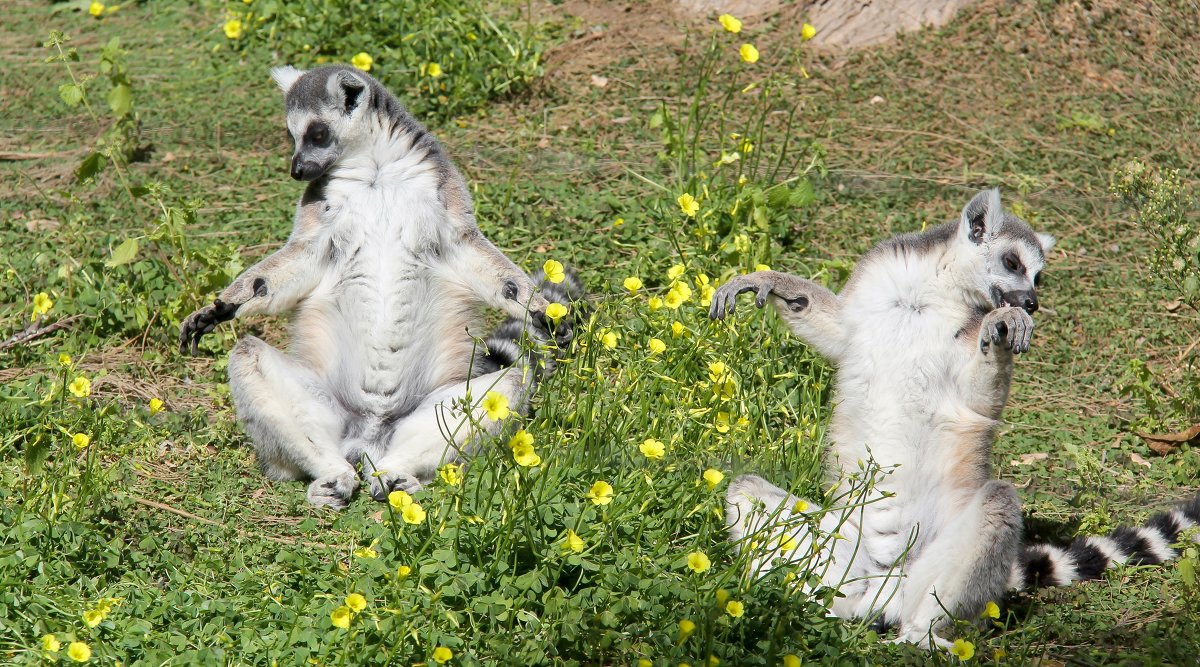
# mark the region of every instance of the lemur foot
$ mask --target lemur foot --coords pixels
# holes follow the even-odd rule
[[[213,304],[200,308],[187,317],[180,326],[179,345],[180,354],[187,354],[190,346],[190,356],[197,356],[199,340],[202,336],[213,331],[218,324],[233,319],[239,305],[222,302],[219,298]]]
[[[1029,349],[1034,326],[1033,318],[1023,309],[1018,307],[1004,307],[988,312],[982,323],[980,334],[980,348],[986,352],[991,345],[996,345],[1015,354],[1019,354]]]
[[[801,311],[809,305],[809,298],[798,290],[790,289],[788,284],[790,276],[773,271],[759,271],[735,277],[718,288],[714,294],[710,308],[709,318],[719,320],[734,312],[736,305],[736,298],[739,294],[752,291],[756,292],[755,304],[760,309],[765,306],[767,299],[772,293],[784,300],[793,311]]]
[[[410,494],[414,494],[422,489],[423,485],[416,476],[398,472],[380,472],[370,480],[370,492],[373,499],[380,502],[387,502],[389,494],[393,491],[400,490]]]
[[[307,498],[310,503],[316,506],[327,506],[340,510],[346,508],[358,487],[358,478],[354,472],[348,471],[339,474],[329,475],[315,479],[308,487]]]
[[[916,645],[928,651],[932,651],[937,648],[948,651],[954,646],[951,642],[929,631],[923,632],[907,632],[902,630],[900,634],[895,638],[887,641],[886,643],[896,644],[907,643]]]

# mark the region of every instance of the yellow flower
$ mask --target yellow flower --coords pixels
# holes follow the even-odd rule
[[[228,39],[233,40],[238,39],[241,35],[243,30],[243,26],[240,20],[234,19],[229,19],[223,26],[224,33]]]
[[[461,468],[457,464],[449,463],[441,468],[439,475],[444,483],[451,486],[457,486],[461,481]]]
[[[702,477],[707,484],[709,490],[712,490],[724,480],[724,474],[720,471],[712,468],[708,468],[702,473]]]
[[[809,505],[805,500],[801,499],[794,504],[792,511],[795,513],[801,513],[807,511],[809,507]]]
[[[739,54],[742,60],[747,63],[756,63],[759,59],[759,51],[752,45],[747,43],[740,46],[739,50]]]
[[[997,604],[993,601],[989,601],[986,605],[982,616],[986,618],[999,619],[1000,617],[1000,610]]]
[[[712,299],[715,294],[715,287],[709,285],[705,285],[700,288],[701,298],[701,305],[707,308],[711,303]]]
[[[623,286],[631,293],[635,293],[644,286],[642,280],[634,275],[626,278],[623,282]]]
[[[413,504],[413,500],[410,494],[401,490],[395,490],[389,493],[388,498],[389,505],[393,508],[401,510],[409,505]]]
[[[556,325],[568,312],[568,308],[557,302],[551,302],[546,309],[546,314]]]
[[[565,273],[564,266],[556,260],[550,259],[545,262],[542,268],[546,278],[552,283],[561,283],[565,278]]]
[[[664,342],[657,338],[651,338],[648,344],[648,346],[652,354],[658,354],[663,352],[666,350],[666,346]]]
[[[806,22],[802,24],[801,35],[802,41],[807,41],[811,39],[815,36],[816,32],[815,27],[810,24]]]
[[[572,530],[568,529],[564,542],[564,548],[577,553],[581,553],[584,549],[584,542],[581,537]]]
[[[365,597],[358,593],[352,593],[345,598],[345,605],[350,608],[354,612],[360,612],[367,607],[367,602]]]
[[[697,200],[689,193],[684,193],[677,198],[677,202],[681,210],[686,216],[694,218],[699,210],[699,205]]]
[[[706,571],[710,568],[711,562],[705,553],[701,551],[691,552],[687,557],[687,567],[696,573],[702,573]]]
[[[338,606],[331,614],[331,622],[336,628],[347,629],[349,626],[351,618],[351,610],[345,606]]]
[[[439,77],[444,73],[439,63],[429,63],[426,68],[426,73],[431,77],[435,78]],[[558,282],[557,280],[552,282]]]
[[[730,373],[726,364],[720,361],[714,361],[708,363],[709,377],[712,382],[718,382],[727,378]]]
[[[364,51],[352,56],[351,63],[354,67],[368,73],[371,69],[373,64],[373,57]]]
[[[412,570],[411,566],[404,565],[400,565],[397,570],[397,576],[401,579],[407,578],[411,574]]]
[[[89,4],[88,10],[89,14],[94,17],[99,17],[103,12],[106,6],[102,3],[94,0]]]
[[[509,417],[511,413],[509,406],[509,401],[507,397],[494,391],[488,391],[484,398],[482,405],[487,414],[488,418],[494,421],[500,421]]]
[[[94,628],[100,624],[105,618],[105,614],[99,609],[93,609],[84,612],[83,617],[82,617],[86,625],[90,628]]]
[[[801,659],[797,656],[793,654],[788,654],[782,657],[782,661],[783,667],[801,667]]]
[[[668,278],[673,281],[680,277],[686,270],[685,266],[681,264],[676,264],[669,269],[667,273]]]
[[[61,644],[54,634],[46,634],[41,638],[42,649],[47,652],[58,652],[61,648]]]
[[[716,430],[720,433],[727,433],[730,429],[730,416],[728,412],[724,411],[719,411],[715,417],[714,422]]]
[[[154,415],[160,412],[164,409],[164,402],[160,399],[156,398],[152,398],[149,402],[148,406],[150,414]]]
[[[84,663],[90,659],[92,652],[89,646],[83,642],[76,641],[71,643],[68,647],[67,654],[69,658],[75,662]]]
[[[449,661],[453,658],[453,654],[452,650],[446,647],[438,647],[433,652],[433,660],[439,664],[443,664]]]
[[[962,639],[956,639],[953,643],[950,649],[950,653],[954,655],[961,661],[968,661],[974,656],[975,650],[973,643]]]
[[[519,444],[512,449],[514,459],[518,465],[525,467],[534,467],[539,466],[542,460],[531,445]]]
[[[378,552],[369,546],[356,548],[353,553],[357,557],[367,559],[374,559],[378,557]]]
[[[643,658],[638,660],[637,667],[653,667],[653,662],[648,659]]]
[[[692,295],[692,290],[685,282],[677,282],[668,293],[668,299],[670,299],[672,293],[676,294],[680,303],[688,301]]]
[[[618,342],[618,335],[610,330],[605,330],[601,335],[601,342],[606,349],[616,349]]]
[[[651,297],[647,302],[647,306],[650,311],[656,311],[660,309],[663,305],[663,300],[658,297]]]
[[[70,367],[72,362],[72,358],[68,355],[64,353],[60,353],[57,360],[60,366],[65,367]]]
[[[735,34],[740,32],[742,27],[742,22],[731,15],[727,14],[723,14],[718,17],[718,20],[726,32]]]
[[[663,302],[669,309],[674,310],[679,308],[683,304],[684,300],[681,294],[672,288],[667,294]]]
[[[662,459],[665,452],[665,445],[660,441],[653,438],[648,438],[639,447],[640,452],[648,459],[655,460]]]
[[[402,518],[406,523],[415,525],[420,524],[426,520],[426,513],[420,505],[414,502],[402,509],[401,514]]]
[[[759,263],[754,266],[755,271],[770,271],[771,269],[770,265]]]
[[[72,436],[72,443],[79,449],[85,449],[90,443],[90,435],[83,433],[77,433]]]
[[[606,505],[611,502],[614,494],[614,489],[610,484],[605,481],[598,481],[594,483],[585,496],[590,499],[595,505]]]
[[[69,391],[75,396],[81,398],[89,396],[91,392],[91,383],[89,379],[83,376],[78,376],[68,386]]]
[[[683,335],[686,331],[685,326],[679,321],[674,321],[671,328],[672,330],[672,337],[677,338]]]
[[[713,392],[714,396],[726,400],[731,399],[736,392],[737,387],[736,381],[731,377],[727,377],[723,380],[713,384]]]
[[[41,292],[34,296],[32,316],[31,319],[35,319],[40,316],[48,313],[55,303],[46,292]]]
[[[792,537],[786,534],[780,536],[778,540],[778,548],[784,552],[789,552],[795,550],[797,546],[796,540]]]
[[[744,612],[744,606],[742,602],[734,600],[728,602],[725,607],[725,611],[733,618],[739,618],[743,616]]]
[[[513,436],[508,443],[511,448],[515,449],[518,447],[523,446],[532,447],[534,443],[534,439],[533,436],[523,429],[519,429]]]
[[[679,622],[678,642],[681,643],[683,642],[692,635],[696,628],[696,624],[692,621],[688,619],[684,619]]]
[[[726,589],[722,588],[717,590],[715,595],[718,608],[724,609],[729,597],[729,593]]]

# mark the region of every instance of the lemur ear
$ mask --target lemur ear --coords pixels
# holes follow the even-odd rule
[[[359,105],[367,88],[367,82],[354,73],[347,71],[339,71],[335,76],[331,77],[329,84],[330,94],[343,99],[343,111],[347,114],[352,113]]]
[[[1044,254],[1048,254],[1054,246],[1056,242],[1056,238],[1052,235],[1043,233],[1037,233],[1036,235],[1042,248]]]
[[[979,244],[996,232],[1002,219],[1002,211],[999,190],[994,188],[979,193],[963,208],[961,219],[961,227],[964,237],[975,244]]]
[[[272,68],[270,72],[271,76],[282,92],[286,95],[296,82],[305,72],[289,65],[287,66]]]

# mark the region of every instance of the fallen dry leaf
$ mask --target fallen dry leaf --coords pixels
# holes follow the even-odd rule
[[[1134,434],[1143,439],[1151,450],[1160,455],[1167,455],[1174,451],[1182,444],[1190,442],[1200,437],[1200,423],[1180,432],[1171,434],[1152,434],[1135,431]]]
[[[1010,464],[1015,465],[1029,465],[1037,461],[1048,459],[1048,453],[1038,452],[1039,453],[1020,454],[1020,460],[1014,460],[1010,461]]]
[[[607,86],[609,81],[607,77],[596,75],[591,75],[591,81],[592,85],[599,88],[603,88]]]
[[[1130,456],[1131,461],[1136,464],[1142,465],[1148,468],[1152,467],[1151,463],[1136,453],[1132,453]]]

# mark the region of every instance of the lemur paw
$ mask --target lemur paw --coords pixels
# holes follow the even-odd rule
[[[554,339],[554,340],[559,347],[564,347],[572,341],[574,336],[573,327],[569,321],[570,315],[561,319],[556,323],[543,311],[539,311],[532,314],[534,322],[538,329]]]
[[[186,354],[190,351],[191,356],[196,356],[198,352],[198,345],[201,337],[213,331],[218,324],[233,319],[239,305],[227,303],[218,299],[213,304],[200,308],[187,317],[180,326],[179,343],[180,354]]]
[[[769,296],[773,293],[784,300],[793,311],[801,311],[809,305],[808,297],[800,293],[793,294],[780,292],[781,277],[787,277],[772,271],[759,271],[749,274],[735,277],[717,289],[712,299],[709,315],[711,319],[719,320],[734,312],[736,305],[736,298],[739,294],[752,291],[756,293],[755,304],[760,309],[764,307]],[[783,292],[791,292],[785,288]]]
[[[320,477],[311,482],[307,491],[307,498],[310,503],[316,506],[328,506],[337,510],[345,509],[348,505],[358,487],[358,479],[356,474],[350,470],[342,473]]]
[[[370,480],[370,492],[373,499],[380,502],[387,502],[389,494],[393,491],[400,490],[410,494],[414,494],[422,489],[423,485],[416,476],[397,472],[381,472]]]
[[[980,335],[980,346],[985,352],[992,344],[1015,354],[1019,354],[1029,349],[1034,326],[1033,318],[1023,309],[1018,307],[1003,307],[990,312],[983,320]]]

